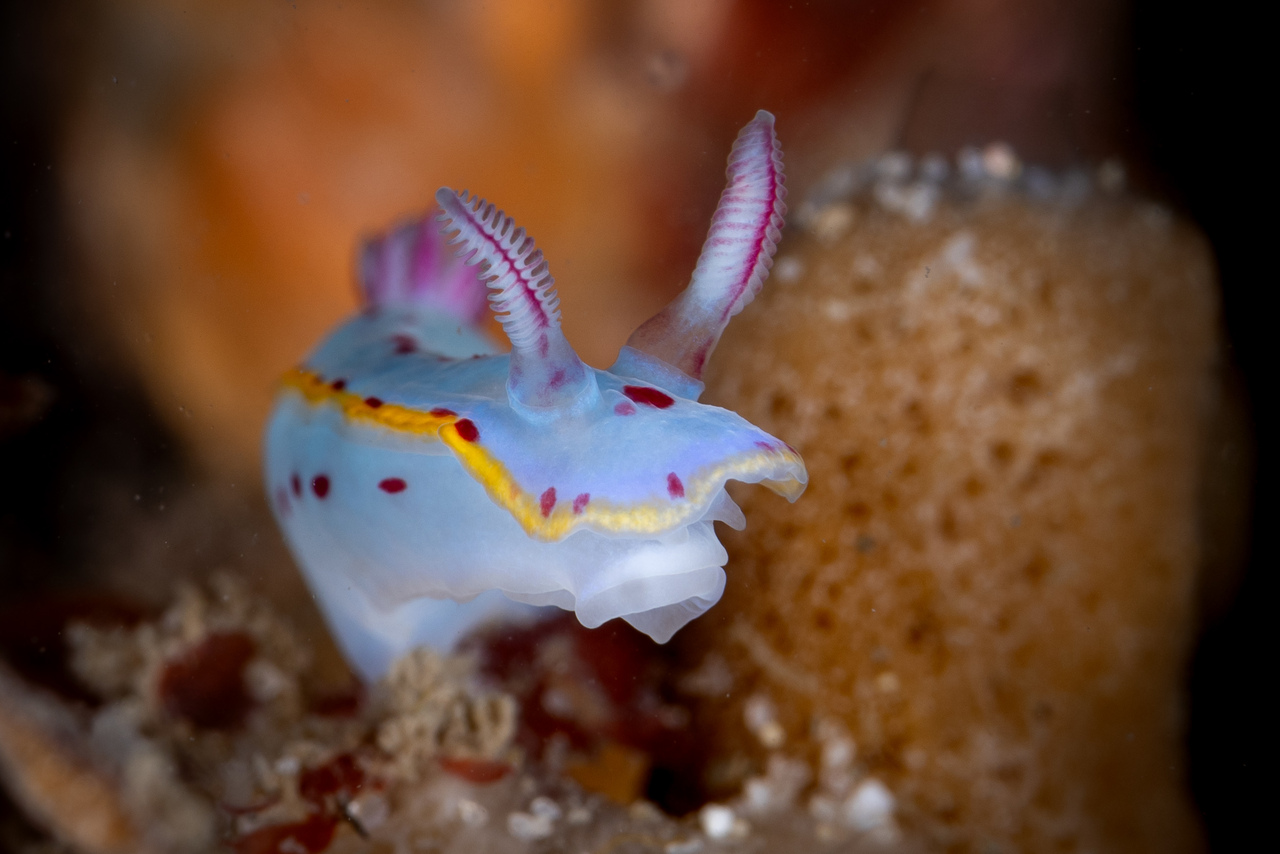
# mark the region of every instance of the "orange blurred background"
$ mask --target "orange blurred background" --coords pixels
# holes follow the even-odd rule
[[[567,335],[589,364],[609,365],[627,335],[685,284],[722,185],[725,157],[737,129],[762,107],[777,113],[794,200],[830,166],[899,146],[947,149],[1000,137],[1056,163],[1114,153],[1107,124],[1118,100],[1102,86],[1116,33],[1116,7],[1094,0],[1071,8],[993,0],[918,0],[896,4],[631,0],[623,2],[282,4],[133,0],[103,9],[101,27],[60,151],[66,205],[87,257],[82,295],[106,333],[104,345],[139,376],[160,414],[209,472],[243,480],[256,474],[258,439],[275,379],[356,306],[352,259],[358,239],[428,207],[437,186],[469,188],[506,210],[538,240],[558,281]],[[1041,117],[1045,104],[1080,102],[1079,120]]]

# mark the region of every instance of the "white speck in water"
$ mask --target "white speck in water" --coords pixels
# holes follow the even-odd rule
[[[824,741],[821,752],[821,763],[824,769],[843,769],[849,767],[853,762],[856,756],[856,746],[852,739],[843,735],[839,735]]]
[[[923,181],[908,185],[882,181],[875,184],[874,193],[877,202],[885,209],[902,215],[913,222],[925,222],[930,218],[941,191],[936,184]]]
[[[765,748],[774,749],[781,746],[785,740],[785,732],[777,720],[776,708],[771,700],[766,696],[757,694],[749,698],[744,706],[744,722],[749,730],[754,734]]]
[[[545,796],[539,796],[532,801],[529,807],[529,811],[534,815],[540,817],[545,818],[553,822],[559,819],[562,815],[562,811],[558,804],[550,798]]]
[[[982,164],[983,170],[988,176],[1004,181],[1016,179],[1021,171],[1021,164],[1011,146],[1002,142],[996,142],[989,145],[982,151]]]
[[[371,793],[355,798],[347,804],[346,811],[350,818],[358,824],[360,828],[366,831],[372,831],[385,824],[390,815],[390,808],[385,798],[380,795]]]
[[[717,804],[708,804],[702,808],[699,814],[699,821],[703,831],[709,838],[718,840],[728,838],[733,831],[736,818],[734,811],[729,807]]]
[[[725,659],[717,653],[712,652],[707,655],[695,670],[685,675],[680,681],[680,689],[684,692],[707,697],[723,695],[727,697],[733,686],[733,676]]]
[[[831,244],[843,237],[851,228],[855,219],[855,211],[851,205],[842,203],[829,205],[817,212],[813,218],[811,228],[814,235],[822,242],[826,244]]]
[[[865,831],[885,826],[892,822],[896,806],[896,799],[884,784],[874,778],[868,778],[858,785],[854,791],[844,802],[841,807],[841,814],[845,823],[854,829]]]
[[[792,806],[801,792],[812,778],[811,769],[805,761],[774,753],[769,758],[765,774],[748,780],[744,785],[742,803],[744,809],[750,813],[764,814],[786,809]]]
[[[549,837],[553,831],[553,824],[551,820],[543,816],[538,816],[525,812],[517,811],[509,814],[507,818],[507,828],[510,835],[522,841],[533,841]]]
[[[827,300],[823,305],[823,315],[828,319],[834,322],[841,323],[846,322],[854,316],[855,312],[854,307],[851,301],[839,298]]]
[[[628,810],[631,819],[638,822],[654,822],[661,821],[664,815],[654,804],[646,800],[640,800],[632,803]]]
[[[298,773],[300,769],[300,762],[298,758],[293,756],[283,756],[276,761],[274,765],[275,772],[283,776],[291,776]]]
[[[488,812],[486,808],[474,801],[467,799],[460,799],[457,803],[457,811],[460,819],[465,826],[476,828],[484,826],[488,821]]]
[[[861,278],[868,279],[872,279],[880,275],[883,269],[881,265],[875,257],[870,255],[859,255],[853,262],[852,270],[855,275]]]
[[[292,680],[278,667],[265,659],[255,658],[244,671],[244,681],[251,697],[261,703],[267,703],[277,698],[292,686]]]
[[[804,264],[799,259],[792,256],[784,256],[778,260],[774,268],[774,275],[777,279],[780,282],[789,284],[799,279],[804,273]]]

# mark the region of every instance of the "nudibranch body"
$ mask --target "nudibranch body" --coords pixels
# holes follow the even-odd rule
[[[443,188],[436,196],[443,213],[409,223],[366,245],[359,270],[367,309],[340,327],[283,383],[266,431],[265,476],[278,521],[344,651],[364,676],[376,678],[398,654],[419,643],[445,648],[472,624],[523,605],[572,609],[588,628],[619,616],[661,642],[716,603],[724,589],[727,555],[712,529],[716,520],[741,528],[746,521],[723,487],[728,479],[765,484],[794,501],[808,479],[797,452],[727,410],[699,403],[702,369],[729,319],[755,296],[768,272],[785,210],[781,157],[770,114],[762,111],[741,132],[729,159],[728,182],[690,285],[673,303],[637,330],[607,372],[583,364],[560,331],[558,303],[545,262],[523,230],[485,201]],[[486,292],[513,347],[501,354],[481,330]]]

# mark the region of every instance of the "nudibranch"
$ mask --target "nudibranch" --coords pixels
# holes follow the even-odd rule
[[[704,367],[729,319],[752,300],[769,272],[785,213],[782,159],[772,115],[762,110],[739,134],[728,161],[728,181],[689,286],[670,305],[635,331],[610,370],[585,366],[561,332],[558,299],[543,255],[509,217],[482,199],[442,188],[435,197],[441,209],[366,243],[358,267],[366,309],[341,326],[283,380],[265,434],[265,479],[277,519],[344,652],[364,677],[377,678],[397,655],[420,643],[445,648],[474,623],[514,609],[548,605],[570,610],[590,629],[619,616],[660,643],[717,602],[724,590],[727,555],[712,529],[717,520],[741,529],[746,520],[724,488],[729,479],[762,484],[795,501],[808,479],[797,451],[725,409],[698,403]],[[482,331],[487,296],[512,346],[502,354]]]

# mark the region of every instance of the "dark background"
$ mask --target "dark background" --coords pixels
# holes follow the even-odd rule
[[[1248,559],[1242,582],[1224,609],[1207,608],[1189,675],[1191,782],[1214,851],[1256,850],[1275,834],[1264,826],[1276,788],[1270,771],[1275,759],[1273,729],[1277,708],[1272,681],[1275,639],[1263,626],[1275,600],[1276,541],[1268,534],[1277,509],[1276,433],[1272,348],[1275,338],[1274,315],[1264,307],[1274,299],[1275,266],[1271,258],[1275,215],[1266,213],[1275,195],[1275,174],[1266,165],[1274,155],[1262,128],[1271,100],[1264,92],[1266,46],[1263,31],[1241,3],[1211,4],[1140,2],[1135,5],[1131,40],[1134,83],[1134,117],[1152,165],[1162,174],[1175,201],[1207,232],[1219,264],[1229,353],[1244,380],[1253,426],[1256,460]]]
[[[1247,566],[1239,585],[1206,597],[1200,633],[1188,677],[1190,779],[1214,851],[1244,850],[1275,834],[1268,819],[1274,791],[1272,732],[1275,716],[1273,647],[1263,623],[1273,605],[1275,541],[1266,534],[1278,503],[1269,357],[1276,324],[1264,307],[1276,277],[1268,256],[1274,241],[1274,156],[1262,126],[1276,98],[1264,85],[1263,64],[1275,47],[1263,44],[1264,28],[1236,3],[1197,4],[1142,1],[1133,4],[1126,42],[1131,97],[1125,134],[1145,157],[1159,191],[1205,229],[1220,265],[1229,354],[1246,391],[1255,440],[1256,465]],[[35,395],[48,395],[38,426],[0,439],[0,596],[8,605],[34,589],[73,588],[85,566],[80,534],[93,507],[92,483],[114,476],[129,477],[142,490],[162,488],[182,464],[162,428],[150,416],[142,392],[129,378],[116,375],[87,339],[64,321],[76,270],[70,231],[63,223],[55,152],[65,105],[72,96],[93,34],[93,11],[62,0],[42,3],[5,3],[0,14],[0,333],[0,410]],[[37,392],[17,379],[39,377]]]

